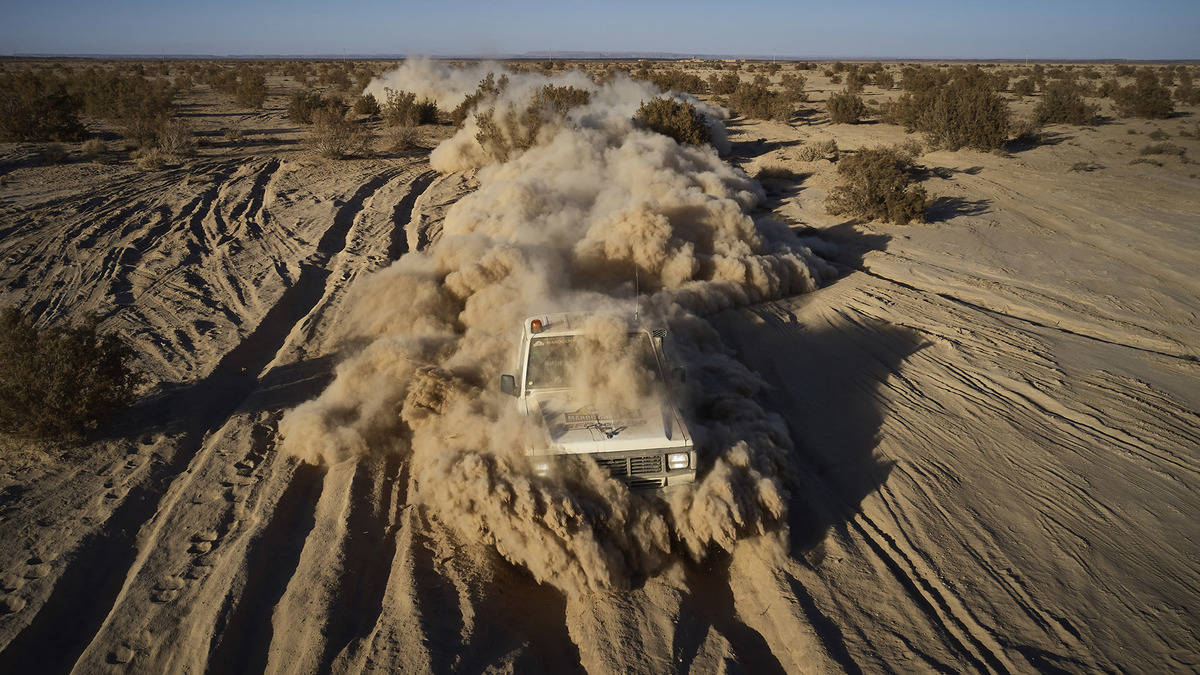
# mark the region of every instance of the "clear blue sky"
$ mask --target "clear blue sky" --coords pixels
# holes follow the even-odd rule
[[[456,54],[501,54],[551,50],[744,54],[808,57],[1011,58],[1200,59],[1200,0],[1149,0],[1145,2],[1118,2],[1111,0],[850,0],[818,2],[776,0],[663,2],[619,0],[581,2],[566,0],[371,2],[144,0],[0,0],[0,55],[14,53],[284,55],[359,53]]]

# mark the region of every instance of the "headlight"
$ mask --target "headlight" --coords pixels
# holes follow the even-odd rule
[[[532,461],[532,467],[535,474],[540,477],[544,477],[549,474],[551,465],[549,459],[537,459]]]
[[[668,454],[667,459],[668,467],[673,470],[678,469],[684,469],[689,467],[689,454],[685,452],[673,453]]]

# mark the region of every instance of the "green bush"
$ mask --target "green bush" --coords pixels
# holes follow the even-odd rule
[[[830,192],[825,204],[827,212],[834,215],[848,215],[865,220],[879,220],[901,224],[913,221],[924,222],[928,202],[926,193],[922,187],[912,184],[910,174],[913,168],[910,156],[895,148],[862,149],[839,162],[837,171],[839,182]]]
[[[1085,102],[1079,86],[1072,82],[1057,80],[1049,83],[1043,93],[1041,99],[1034,108],[1034,118],[1038,124],[1059,123],[1077,125],[1091,125],[1096,122],[1098,107]]]
[[[924,132],[930,146],[954,150],[966,147],[983,150],[999,148],[1006,140],[1011,127],[1010,114],[1005,100],[993,89],[996,80],[976,67],[955,69],[948,84],[935,84],[939,79],[925,72],[929,68],[915,71],[905,80],[909,85],[928,84],[926,88],[903,95],[885,106],[883,118],[886,122],[903,125],[910,130]]]
[[[713,95],[725,96],[733,94],[741,83],[739,75],[735,72],[720,74],[713,73],[709,79],[709,89]]]
[[[1175,112],[1170,90],[1161,84],[1153,72],[1139,71],[1135,84],[1120,88],[1113,96],[1119,114],[1125,117],[1135,117],[1151,119],[1165,119]]]
[[[130,367],[135,354],[120,338],[112,334],[98,334],[98,320],[92,317],[76,327],[37,329],[31,317],[13,308],[0,310],[0,430],[17,435],[45,438],[79,437],[107,422],[132,403],[140,378]]]
[[[711,139],[711,133],[705,118],[691,103],[677,101],[670,98],[654,98],[647,102],[643,102],[634,116],[635,123],[639,126],[670,137],[681,143],[696,145],[708,144]]]
[[[438,109],[435,102],[426,99],[418,102],[415,93],[385,89],[387,100],[381,107],[382,114],[386,122],[391,126],[400,126],[413,127],[425,124],[432,124],[437,122]]]
[[[827,102],[827,108],[832,122],[839,124],[851,124],[858,123],[866,112],[866,107],[861,97],[847,91],[845,92],[831,94]]]

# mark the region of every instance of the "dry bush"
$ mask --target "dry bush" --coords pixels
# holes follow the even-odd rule
[[[1149,139],[1160,141],[1169,139],[1170,135],[1164,131],[1160,129],[1156,129],[1156,130],[1148,134]]]
[[[781,77],[781,84],[783,89],[783,93],[786,98],[796,103],[805,102],[808,100],[805,90],[807,82],[806,78],[802,75],[794,73],[784,73]]]
[[[1139,150],[1139,154],[1143,156],[1150,155],[1173,155],[1184,156],[1185,150],[1180,146],[1173,143],[1157,143],[1144,146]]]
[[[65,83],[57,79],[27,71],[0,74],[0,141],[78,141],[86,137],[87,131],[77,116],[81,106],[77,98],[70,94]]]
[[[144,170],[160,170],[166,167],[166,159],[163,153],[156,147],[147,147],[134,151],[131,155],[138,167]]]
[[[80,148],[85,159],[97,163],[106,163],[105,159],[108,149],[107,144],[101,139],[95,137],[84,142]]]
[[[635,123],[639,126],[670,137],[682,144],[705,145],[711,141],[711,132],[703,115],[690,103],[660,97],[642,103],[634,117]]]
[[[564,124],[571,107],[588,104],[591,94],[586,90],[568,86],[546,85],[536,91],[529,104],[523,111],[518,111],[512,104],[500,115],[494,107],[477,113],[475,118],[479,128],[475,138],[488,154],[497,161],[503,162],[531,147],[536,142],[543,127],[554,127]]]
[[[838,155],[838,148],[835,139],[829,139],[820,142],[802,146],[798,152],[798,159],[801,161],[811,162],[821,159],[831,159],[836,160]]]
[[[39,153],[39,160],[42,165],[53,165],[60,164],[66,161],[70,153],[65,146],[57,143],[53,143],[43,147]]]
[[[413,127],[424,124],[432,124],[437,122],[438,109],[435,102],[427,99],[418,102],[415,93],[385,89],[387,96],[387,100],[381,107],[382,116],[390,126],[402,126]]]
[[[773,91],[757,76],[755,82],[739,84],[729,97],[729,105],[736,113],[751,118],[768,120],[787,121],[796,110],[795,101],[783,93]]]
[[[178,118],[173,118],[165,121],[160,130],[157,141],[158,148],[165,153],[178,157],[185,157],[194,155],[197,147],[197,140],[195,136],[193,125],[187,120]]]
[[[709,81],[709,89],[713,95],[725,96],[733,94],[741,83],[739,75],[734,71],[729,73],[719,74],[715,73],[710,76]]]
[[[878,88],[884,90],[891,90],[895,85],[895,78],[891,73],[885,70],[882,70],[874,75],[874,85]]]
[[[353,156],[369,156],[372,152],[372,135],[368,129],[347,119],[336,112],[326,109],[314,111],[312,128],[306,140],[321,156],[331,159],[341,159]]]
[[[388,151],[395,153],[403,153],[414,149],[418,147],[417,142],[418,138],[417,129],[413,127],[392,127],[385,132],[388,143]]]
[[[233,92],[234,100],[237,105],[247,109],[260,109],[267,98],[267,89],[265,76],[257,70],[245,69],[240,73],[237,84]]]
[[[830,192],[825,204],[827,212],[834,215],[847,215],[866,220],[878,220],[903,224],[915,220],[923,223],[928,202],[926,193],[922,187],[913,184],[910,175],[913,168],[911,156],[896,148],[862,149],[839,162],[837,171],[839,182]]]
[[[693,73],[687,73],[673,67],[668,67],[648,72],[644,77],[635,75],[635,79],[642,79],[648,81],[656,86],[663,92],[673,91],[678,92],[687,92],[698,95],[707,93],[709,88],[705,81],[699,76]]]
[[[942,84],[941,78],[927,72],[932,69],[904,69],[911,72],[906,78],[906,86],[924,87],[904,94],[884,107],[883,121],[901,125],[910,130],[925,132],[929,145],[954,151],[964,147],[982,150],[996,149],[1003,145],[1011,129],[1010,114],[1006,102],[993,88],[996,83],[994,78],[976,67],[954,69],[948,84]]]
[[[1030,78],[1026,77],[1019,80],[1013,85],[1013,93],[1020,98],[1031,96],[1035,93],[1035,82]]]
[[[831,94],[827,102],[827,107],[831,122],[838,124],[854,124],[859,122],[867,110],[862,98],[848,91]]]
[[[1039,124],[1059,123],[1077,125],[1092,125],[1097,121],[1098,107],[1085,103],[1080,87],[1072,82],[1057,80],[1049,83],[1043,93],[1041,100],[1036,104],[1033,114],[1035,121]]]
[[[381,106],[372,94],[366,94],[359,97],[355,102],[353,106],[353,110],[357,115],[371,117],[381,114]]]
[[[795,173],[786,167],[777,165],[764,165],[758,169],[754,176],[756,180],[762,181],[765,180],[783,180],[790,181],[795,179]]]
[[[1135,84],[1118,89],[1113,95],[1119,114],[1125,117],[1135,117],[1151,119],[1164,119],[1170,116],[1174,111],[1170,90],[1159,82],[1158,78],[1151,71],[1139,71]]]
[[[294,122],[302,124],[312,124],[312,116],[315,111],[327,107],[329,102],[318,93],[314,91],[297,91],[290,96],[287,108],[287,117]]]
[[[76,327],[37,329],[31,317],[15,309],[0,310],[0,430],[17,435],[45,438],[79,437],[110,420],[132,403],[140,379],[130,366],[135,354],[120,338],[112,334],[100,335],[97,330],[98,321],[94,316]]]
[[[476,91],[467,95],[464,99],[451,113],[451,121],[456,128],[460,128],[473,111],[493,101],[502,92],[508,88],[509,80],[508,75],[502,75],[497,81],[493,73],[489,73],[486,77],[480,81]]]

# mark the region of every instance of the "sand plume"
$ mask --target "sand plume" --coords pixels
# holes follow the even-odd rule
[[[358,456],[398,452],[408,456],[421,499],[435,517],[473,538],[481,538],[541,580],[575,593],[622,585],[661,566],[674,547],[700,558],[713,545],[728,548],[740,537],[779,529],[786,515],[785,454],[791,448],[785,428],[752,399],[762,384],[726,353],[698,313],[812,290],[829,269],[785,225],[747,215],[764,196],[758,182],[720,160],[714,148],[682,146],[665,136],[637,129],[630,120],[641,101],[657,93],[624,77],[600,87],[578,71],[557,78],[505,72],[506,87],[478,109],[523,105],[549,82],[588,90],[589,101],[540,131],[531,146],[500,163],[480,144],[471,116],[459,132],[435,150],[432,163],[441,171],[478,170],[479,188],[449,209],[440,238],[424,253],[407,255],[359,285],[348,337],[363,346],[338,368],[336,379],[321,396],[292,410],[279,425],[288,450],[311,462],[335,463]],[[549,479],[533,476],[524,451],[534,429],[495,385],[501,372],[511,372],[521,320],[529,314],[582,309],[594,313],[581,340],[587,354],[571,377],[595,399],[631,406],[661,385],[648,380],[628,335],[635,275],[642,290],[642,317],[672,326],[678,359],[690,372],[686,410],[699,442],[701,478],[664,505],[634,495],[590,462]],[[367,91],[391,88],[434,98],[442,107],[456,106],[495,66],[458,70],[427,62],[411,62],[375,81]],[[715,121],[724,111],[701,106]]]

